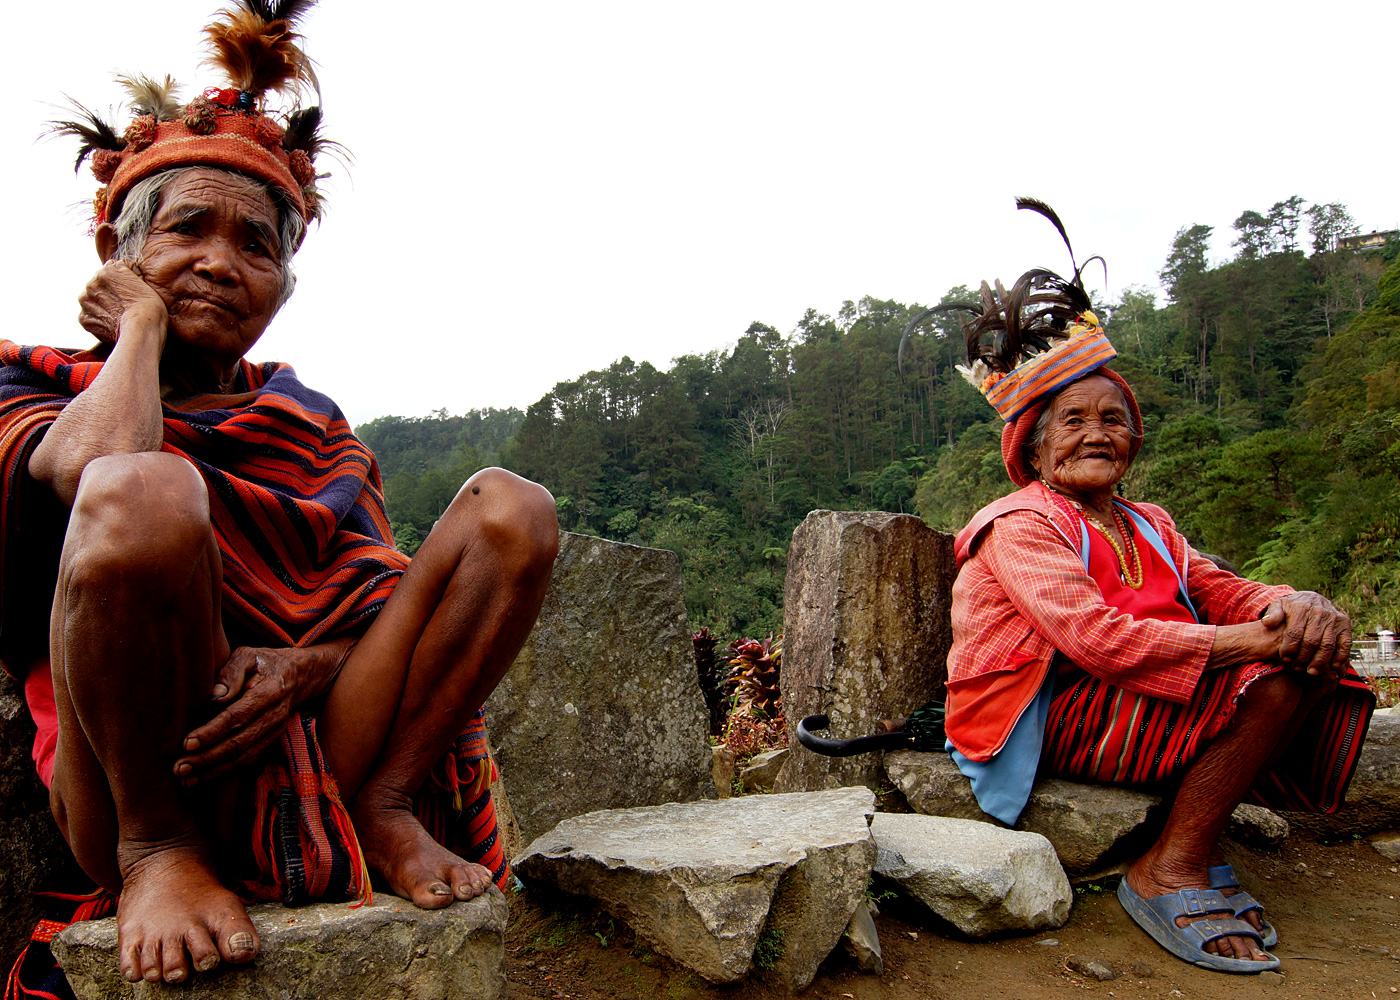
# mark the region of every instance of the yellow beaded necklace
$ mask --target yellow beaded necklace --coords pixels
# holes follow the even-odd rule
[[[1115,505],[1113,509],[1115,522],[1119,527],[1126,542],[1131,558],[1125,555],[1112,531],[1095,517],[1080,507],[1081,514],[1106,538],[1117,556],[1122,581],[1132,589],[1139,589],[1143,586],[1144,572],[1141,558],[1126,520]]]
[[[1129,555],[1124,552],[1113,532],[1079,502],[1063,495],[1042,478],[1041,482],[1045,487],[1071,503],[1085,521],[1099,531],[1109,543],[1117,557],[1122,582],[1133,590],[1142,588],[1144,580],[1144,568],[1140,554],[1135,544],[1131,526],[1115,504],[1112,508],[1115,522],[1127,544]]]

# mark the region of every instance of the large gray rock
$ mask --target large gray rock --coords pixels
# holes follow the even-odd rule
[[[19,686],[0,672],[0,915],[0,970],[7,971],[27,942],[39,915],[34,905],[33,891],[54,873],[74,867],[70,854],[51,816],[47,792],[35,774],[31,753],[35,731]]]
[[[1332,816],[1287,811],[1282,814],[1292,827],[1328,837],[1359,835],[1400,827],[1400,716],[1379,715],[1372,718],[1353,779],[1348,789],[1344,805]]]
[[[714,797],[705,703],[698,685],[676,554],[669,551],[639,547],[563,532],[549,590],[538,621],[514,665],[488,701],[487,710],[496,758],[508,787],[523,840],[527,844],[565,818],[594,810]]]
[[[1072,876],[1099,871],[1129,853],[1135,853],[1146,847],[1145,838],[1155,830],[1161,797],[1129,789],[1075,783],[1058,779],[1041,779],[1034,784],[1029,802],[1013,829],[1041,834],[1051,842],[1063,867]],[[900,751],[884,755],[885,772],[916,812],[929,815],[997,822],[980,810],[967,779],[947,754]]]
[[[260,937],[261,954],[247,966],[224,966],[179,985],[127,983],[118,972],[116,919],[75,923],[55,937],[52,946],[79,1000],[178,1000],[473,1000],[499,1000],[507,995],[503,948],[508,905],[494,885],[482,897],[428,912],[390,895],[378,895],[373,906],[353,908],[346,904],[320,904],[292,910],[276,904],[254,906],[248,910]]]
[[[1068,919],[1073,898],[1072,889],[1049,841],[1039,834],[1013,831],[986,822],[913,814],[878,813],[871,827],[879,850],[874,872],[926,905],[930,910],[973,938],[1005,931],[1026,931],[1061,927]]]
[[[563,821],[554,830],[534,842],[516,864],[516,872],[525,880],[553,884],[566,891],[591,897],[662,952],[717,984],[739,981],[757,966],[760,977],[797,991],[810,983],[819,964],[839,942],[866,890],[876,850],[868,825],[874,806],[874,794],[862,787],[815,793],[758,796],[597,812]]]
[[[946,678],[946,656],[951,644],[950,593],[956,571],[951,536],[932,530],[917,517],[899,514],[814,511],[795,529],[788,557],[784,621],[786,639],[780,683],[785,714],[795,735],[796,723],[806,715],[827,714],[834,739],[875,733],[880,719],[906,716],[940,694]],[[860,784],[876,787],[881,774],[876,755],[829,759],[800,748],[793,737],[793,751],[774,787],[780,792]]]

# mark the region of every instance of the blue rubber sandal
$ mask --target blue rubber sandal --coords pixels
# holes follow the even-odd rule
[[[1232,906],[1236,919],[1243,920],[1246,912],[1257,911],[1261,926],[1262,946],[1266,951],[1277,946],[1279,940],[1276,928],[1265,918],[1262,905],[1249,894],[1242,890],[1232,895],[1226,895],[1227,902]],[[1222,865],[1207,867],[1209,888],[1220,890],[1241,888],[1240,883],[1231,865],[1227,863]]]
[[[1278,969],[1280,961],[1270,954],[1265,961],[1254,961],[1214,955],[1204,950],[1209,942],[1232,936],[1251,937],[1262,942],[1261,934],[1247,923],[1233,918],[1214,919],[1211,914],[1233,914],[1233,907],[1219,890],[1186,889],[1147,899],[1140,897],[1123,878],[1119,883],[1117,895],[1124,909],[1133,920],[1158,943],[1183,961],[1209,970],[1229,973],[1254,974]],[[1207,917],[1181,927],[1176,924],[1176,918],[1183,917]]]

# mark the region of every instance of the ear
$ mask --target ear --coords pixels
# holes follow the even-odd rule
[[[97,228],[95,232],[95,242],[97,251],[101,260],[105,263],[114,257],[118,246],[118,240],[115,227],[111,223],[103,222]]]

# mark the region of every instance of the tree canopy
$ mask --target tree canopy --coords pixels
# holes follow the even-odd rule
[[[905,324],[924,307],[868,297],[845,302],[834,318],[809,309],[789,334],[755,321],[729,349],[675,358],[666,370],[625,358],[560,384],[525,410],[490,410],[417,419],[383,417],[358,430],[379,456],[397,539],[408,552],[417,546],[467,474],[497,461],[551,489],[565,529],[674,550],[681,560],[688,612],[695,627],[756,636],[781,627],[784,558],[794,526],[813,508],[917,511],[938,529],[957,530],[981,505],[1011,489],[999,457],[1000,421],[953,367],[965,360],[956,315],[935,315],[911,341],[901,373],[896,352]],[[1324,591],[1370,627],[1400,619],[1400,285],[1393,244],[1371,253],[1338,249],[1338,241],[1358,230],[1344,206],[1290,198],[1236,217],[1233,259],[1212,264],[1207,257],[1213,227],[1198,223],[1180,228],[1159,272],[1168,301],[1130,287],[1114,302],[1097,302],[1120,356],[1114,365],[1134,386],[1144,413],[1146,443],[1128,478],[1129,496],[1163,504],[1199,548],[1226,556],[1256,578]],[[973,299],[967,286],[956,286],[940,302]]]

